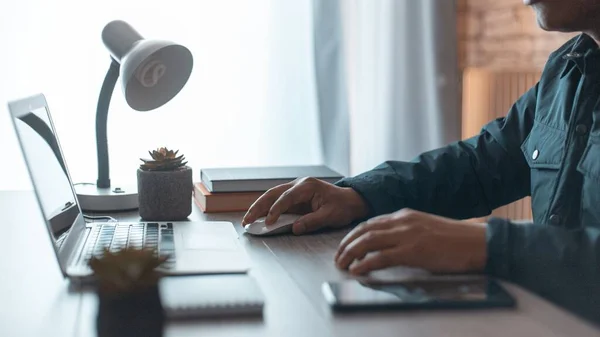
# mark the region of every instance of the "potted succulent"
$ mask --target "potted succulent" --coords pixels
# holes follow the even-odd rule
[[[149,152],[152,159],[142,159],[142,163],[137,171],[139,210],[141,218],[145,220],[164,221],[171,221],[184,220],[191,214],[192,208],[192,196],[193,190],[192,169],[187,164],[184,155],[178,155],[178,151],[169,150],[165,147],[161,147],[156,150]]]
[[[165,317],[159,293],[159,282],[161,274],[156,270],[168,257],[158,257],[155,250],[130,248],[113,251],[105,250],[100,257],[92,257],[89,262],[89,266],[94,272],[99,303],[96,323],[97,337],[139,336],[158,337],[163,336]]]

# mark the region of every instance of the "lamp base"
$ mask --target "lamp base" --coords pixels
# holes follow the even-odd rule
[[[75,184],[75,188],[80,206],[83,211],[110,212],[118,211],[133,210],[138,209],[139,205],[137,186],[133,185],[129,185],[113,186],[109,188],[99,188],[94,184]]]

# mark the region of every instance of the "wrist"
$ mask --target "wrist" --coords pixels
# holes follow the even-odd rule
[[[367,218],[370,213],[370,209],[365,199],[357,192],[353,188],[349,187],[342,188],[346,197],[346,203],[352,215],[353,222],[354,221]]]
[[[483,223],[473,223],[469,225],[472,227],[471,236],[472,242],[470,246],[473,248],[469,263],[469,269],[473,271],[477,271],[479,272],[484,271],[487,261],[487,245],[486,234],[487,224]]]

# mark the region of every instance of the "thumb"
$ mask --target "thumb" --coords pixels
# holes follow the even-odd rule
[[[294,235],[300,235],[314,231],[324,227],[328,220],[329,212],[320,207],[316,212],[309,213],[297,219],[292,228]]]

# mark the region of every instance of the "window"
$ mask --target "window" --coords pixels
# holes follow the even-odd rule
[[[229,166],[315,164],[321,162],[314,80],[311,1],[287,0],[198,0],[194,1],[118,0],[88,1],[58,0],[11,0],[0,4],[0,36],[4,52],[0,54],[1,79],[0,86],[0,103],[5,107],[6,101],[41,92],[47,97],[64,153],[74,182],[95,182],[97,172],[95,138],[95,111],[100,88],[110,62],[109,55],[102,43],[100,35],[104,25],[115,19],[127,20],[144,38],[171,40],[189,47],[194,57],[194,69],[187,85],[173,100],[161,108],[148,112],[137,112],[127,107],[120,87],[115,88],[109,113],[108,132],[111,178],[113,182],[135,182],[135,172],[142,157],[149,157],[147,151],[160,146],[176,148],[185,154],[194,171],[194,180],[199,180],[199,169],[203,167]],[[0,189],[18,189],[29,186],[29,178],[20,159],[13,165],[4,159]],[[0,115],[0,140],[9,158],[21,158],[7,112]]]

